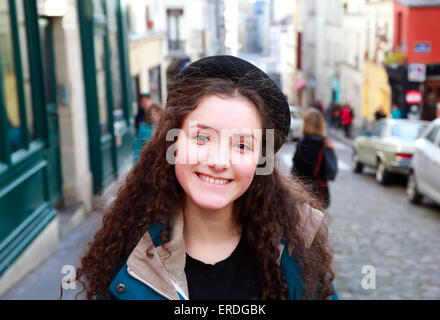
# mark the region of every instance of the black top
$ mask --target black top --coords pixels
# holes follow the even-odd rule
[[[298,177],[304,182],[312,186],[312,191],[314,195],[321,199],[324,206],[326,209],[330,204],[330,196],[325,175],[324,159],[321,160],[321,165],[315,178],[314,172],[317,165],[319,153],[322,150],[325,138],[306,135],[298,143],[293,159],[292,175],[296,175]],[[319,185],[317,179],[320,179]]]
[[[323,146],[324,141],[324,137],[318,137],[306,135],[300,140],[298,144],[293,158],[293,162],[292,173],[302,178],[305,178],[311,181],[315,180],[314,173],[317,163],[319,154]],[[324,175],[324,167],[321,163],[321,166],[319,170],[316,178],[323,179]]]
[[[191,257],[187,253],[186,260],[185,271],[188,283],[189,299],[194,300],[252,300],[259,299],[259,286],[257,266],[257,262],[251,249],[242,236],[237,246],[230,256],[224,260],[220,261],[213,265],[204,263]]]

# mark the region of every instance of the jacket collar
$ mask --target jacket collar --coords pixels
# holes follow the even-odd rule
[[[180,210],[171,216],[171,235],[170,240],[166,245],[166,250],[161,243],[154,242],[149,231],[144,234],[130,255],[127,261],[127,270],[129,274],[150,287],[168,299],[179,300],[179,293],[183,298],[188,299],[188,286],[185,272],[186,254],[185,245],[183,237],[183,212]],[[306,247],[309,249],[312,243],[324,217],[322,212],[304,204],[300,209],[301,215],[300,223],[301,225],[300,229],[304,231],[304,239]],[[279,242],[280,258],[285,246],[284,242]],[[291,255],[294,247],[288,246],[289,257]],[[153,256],[148,257],[146,253],[149,248]]]

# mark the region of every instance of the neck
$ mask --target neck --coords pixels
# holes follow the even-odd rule
[[[197,206],[191,199],[188,198],[184,206],[184,228],[183,233],[186,244],[197,243],[214,244],[225,241],[229,241],[240,237],[241,232],[241,228],[233,217],[233,202],[226,207],[216,210],[203,209]]]

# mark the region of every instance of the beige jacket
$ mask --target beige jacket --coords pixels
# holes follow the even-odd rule
[[[188,287],[184,269],[186,256],[185,245],[183,237],[183,225],[184,221],[182,211],[172,216],[170,241],[166,245],[171,255],[166,252],[162,245],[155,247],[148,231],[144,234],[130,255],[127,261],[127,271],[129,275],[146,285],[157,293],[166,298],[171,300],[188,299]],[[301,219],[302,229],[305,230],[305,236],[306,247],[309,248],[312,243],[324,217],[323,213],[304,204],[301,211],[302,213]],[[118,291],[120,294],[126,290],[124,283],[118,283],[114,281],[108,289],[112,292]],[[285,246],[280,242],[279,250],[280,254],[280,259]],[[151,248],[152,256],[148,257],[146,254],[147,248]],[[292,253],[293,248],[288,247],[289,254]]]

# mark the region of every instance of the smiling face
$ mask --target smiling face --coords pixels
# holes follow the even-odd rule
[[[185,118],[177,142],[177,151],[175,169],[176,176],[187,197],[200,208],[212,210],[221,209],[229,205],[246,191],[251,183],[255,173],[261,146],[261,136],[256,133],[262,129],[260,117],[255,106],[248,100],[242,97],[228,97],[208,96],[201,100],[196,109]]]

